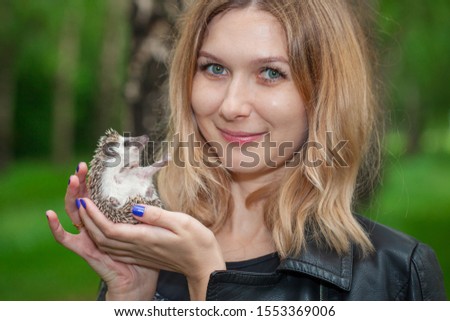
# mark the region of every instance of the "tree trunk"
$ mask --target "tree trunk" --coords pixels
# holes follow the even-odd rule
[[[54,94],[52,144],[52,158],[55,163],[66,163],[72,159],[74,143],[74,114],[75,104],[74,79],[76,74],[80,40],[80,10],[73,10],[69,5],[66,10],[61,31],[58,52],[58,64],[57,68]]]
[[[129,1],[115,0],[113,1],[106,1],[103,41],[102,45],[99,72],[99,94],[97,100],[94,129],[93,134],[97,137],[105,132],[108,128],[112,127],[119,131],[124,130],[129,130],[130,126],[130,117],[128,107],[127,109],[123,98],[122,81],[122,71],[124,63],[123,55],[125,51],[126,43],[126,20],[129,13]]]
[[[7,167],[11,160],[13,155],[12,151],[13,129],[14,99],[14,83],[15,85],[13,74],[13,62],[14,58],[12,52],[5,52],[1,55],[2,59],[2,65],[0,68],[0,170]]]
[[[133,131],[137,134],[148,134],[156,146],[165,137],[167,102],[167,62],[172,45],[173,28],[177,16],[184,7],[184,1],[180,0],[134,0],[131,19],[133,35],[133,44],[131,57],[128,70],[128,78],[125,90],[125,96],[133,115]],[[149,148],[150,161],[152,161],[154,152],[152,144]]]
[[[408,136],[407,139],[406,153],[410,155],[417,154],[420,150],[420,140],[423,132],[424,124],[424,117],[421,106],[421,102],[420,87],[418,84],[412,83],[407,87],[408,96],[404,99],[406,104],[405,109],[409,122]]]
[[[14,117],[14,105],[15,85],[16,81],[14,76],[16,55],[18,51],[17,31],[15,21],[14,7],[11,2],[2,2],[0,5],[0,21],[2,21],[2,28],[0,31],[0,107],[0,170],[6,168],[13,158],[13,149],[14,129],[13,125]]]

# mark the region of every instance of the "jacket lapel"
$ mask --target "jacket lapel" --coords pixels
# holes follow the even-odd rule
[[[297,257],[289,257],[281,261],[277,271],[289,271],[303,273],[315,278],[328,282],[344,290],[348,291],[351,289],[353,264],[353,246],[351,246],[347,254],[341,256],[333,251],[320,249],[311,243],[309,243],[304,251]]]

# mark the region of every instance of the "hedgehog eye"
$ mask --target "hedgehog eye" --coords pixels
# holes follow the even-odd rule
[[[126,147],[126,148],[130,146],[130,141],[129,140],[125,140],[124,143],[124,147]]]
[[[107,142],[102,148],[103,152],[106,156],[113,157],[117,156],[118,155],[117,148],[120,146],[119,143],[115,142]]]

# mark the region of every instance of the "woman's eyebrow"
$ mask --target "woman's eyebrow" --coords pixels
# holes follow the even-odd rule
[[[289,64],[289,62],[285,57],[281,56],[270,56],[268,57],[259,58],[252,61],[255,63],[258,64],[272,63],[275,62],[279,62]]]
[[[252,64],[256,64],[256,65],[260,64],[264,64],[278,62],[289,64],[289,62],[285,57],[281,56],[269,56],[267,57],[257,58],[251,61]],[[217,62],[221,64],[223,64],[223,60],[216,56],[208,52],[201,50],[203,51],[199,51],[198,57],[201,57],[208,58]]]
[[[221,59],[214,55],[205,51],[199,51],[198,56],[198,57],[202,57],[210,59],[222,64],[223,64],[223,61]]]

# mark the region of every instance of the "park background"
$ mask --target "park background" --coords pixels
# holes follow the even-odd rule
[[[90,159],[98,138],[109,126],[136,134],[149,133],[153,140],[161,139],[166,74],[166,63],[175,19],[183,6],[183,0],[64,0],[3,0],[0,4],[0,191],[0,300],[95,300],[99,279],[84,261],[55,242],[48,228],[45,213],[47,209],[55,209],[68,231],[76,232],[64,213],[63,200],[68,178],[75,170],[79,161]],[[383,175],[380,186],[370,201],[361,206],[364,215],[414,236],[434,248],[444,272],[447,294],[450,294],[450,254],[448,249],[450,229],[450,92],[449,84],[450,60],[450,2],[443,0],[424,1],[420,0],[355,0],[363,17],[370,11],[377,12],[372,20],[365,20],[375,30],[371,35],[380,57],[374,64],[379,73],[382,101],[388,116]]]

